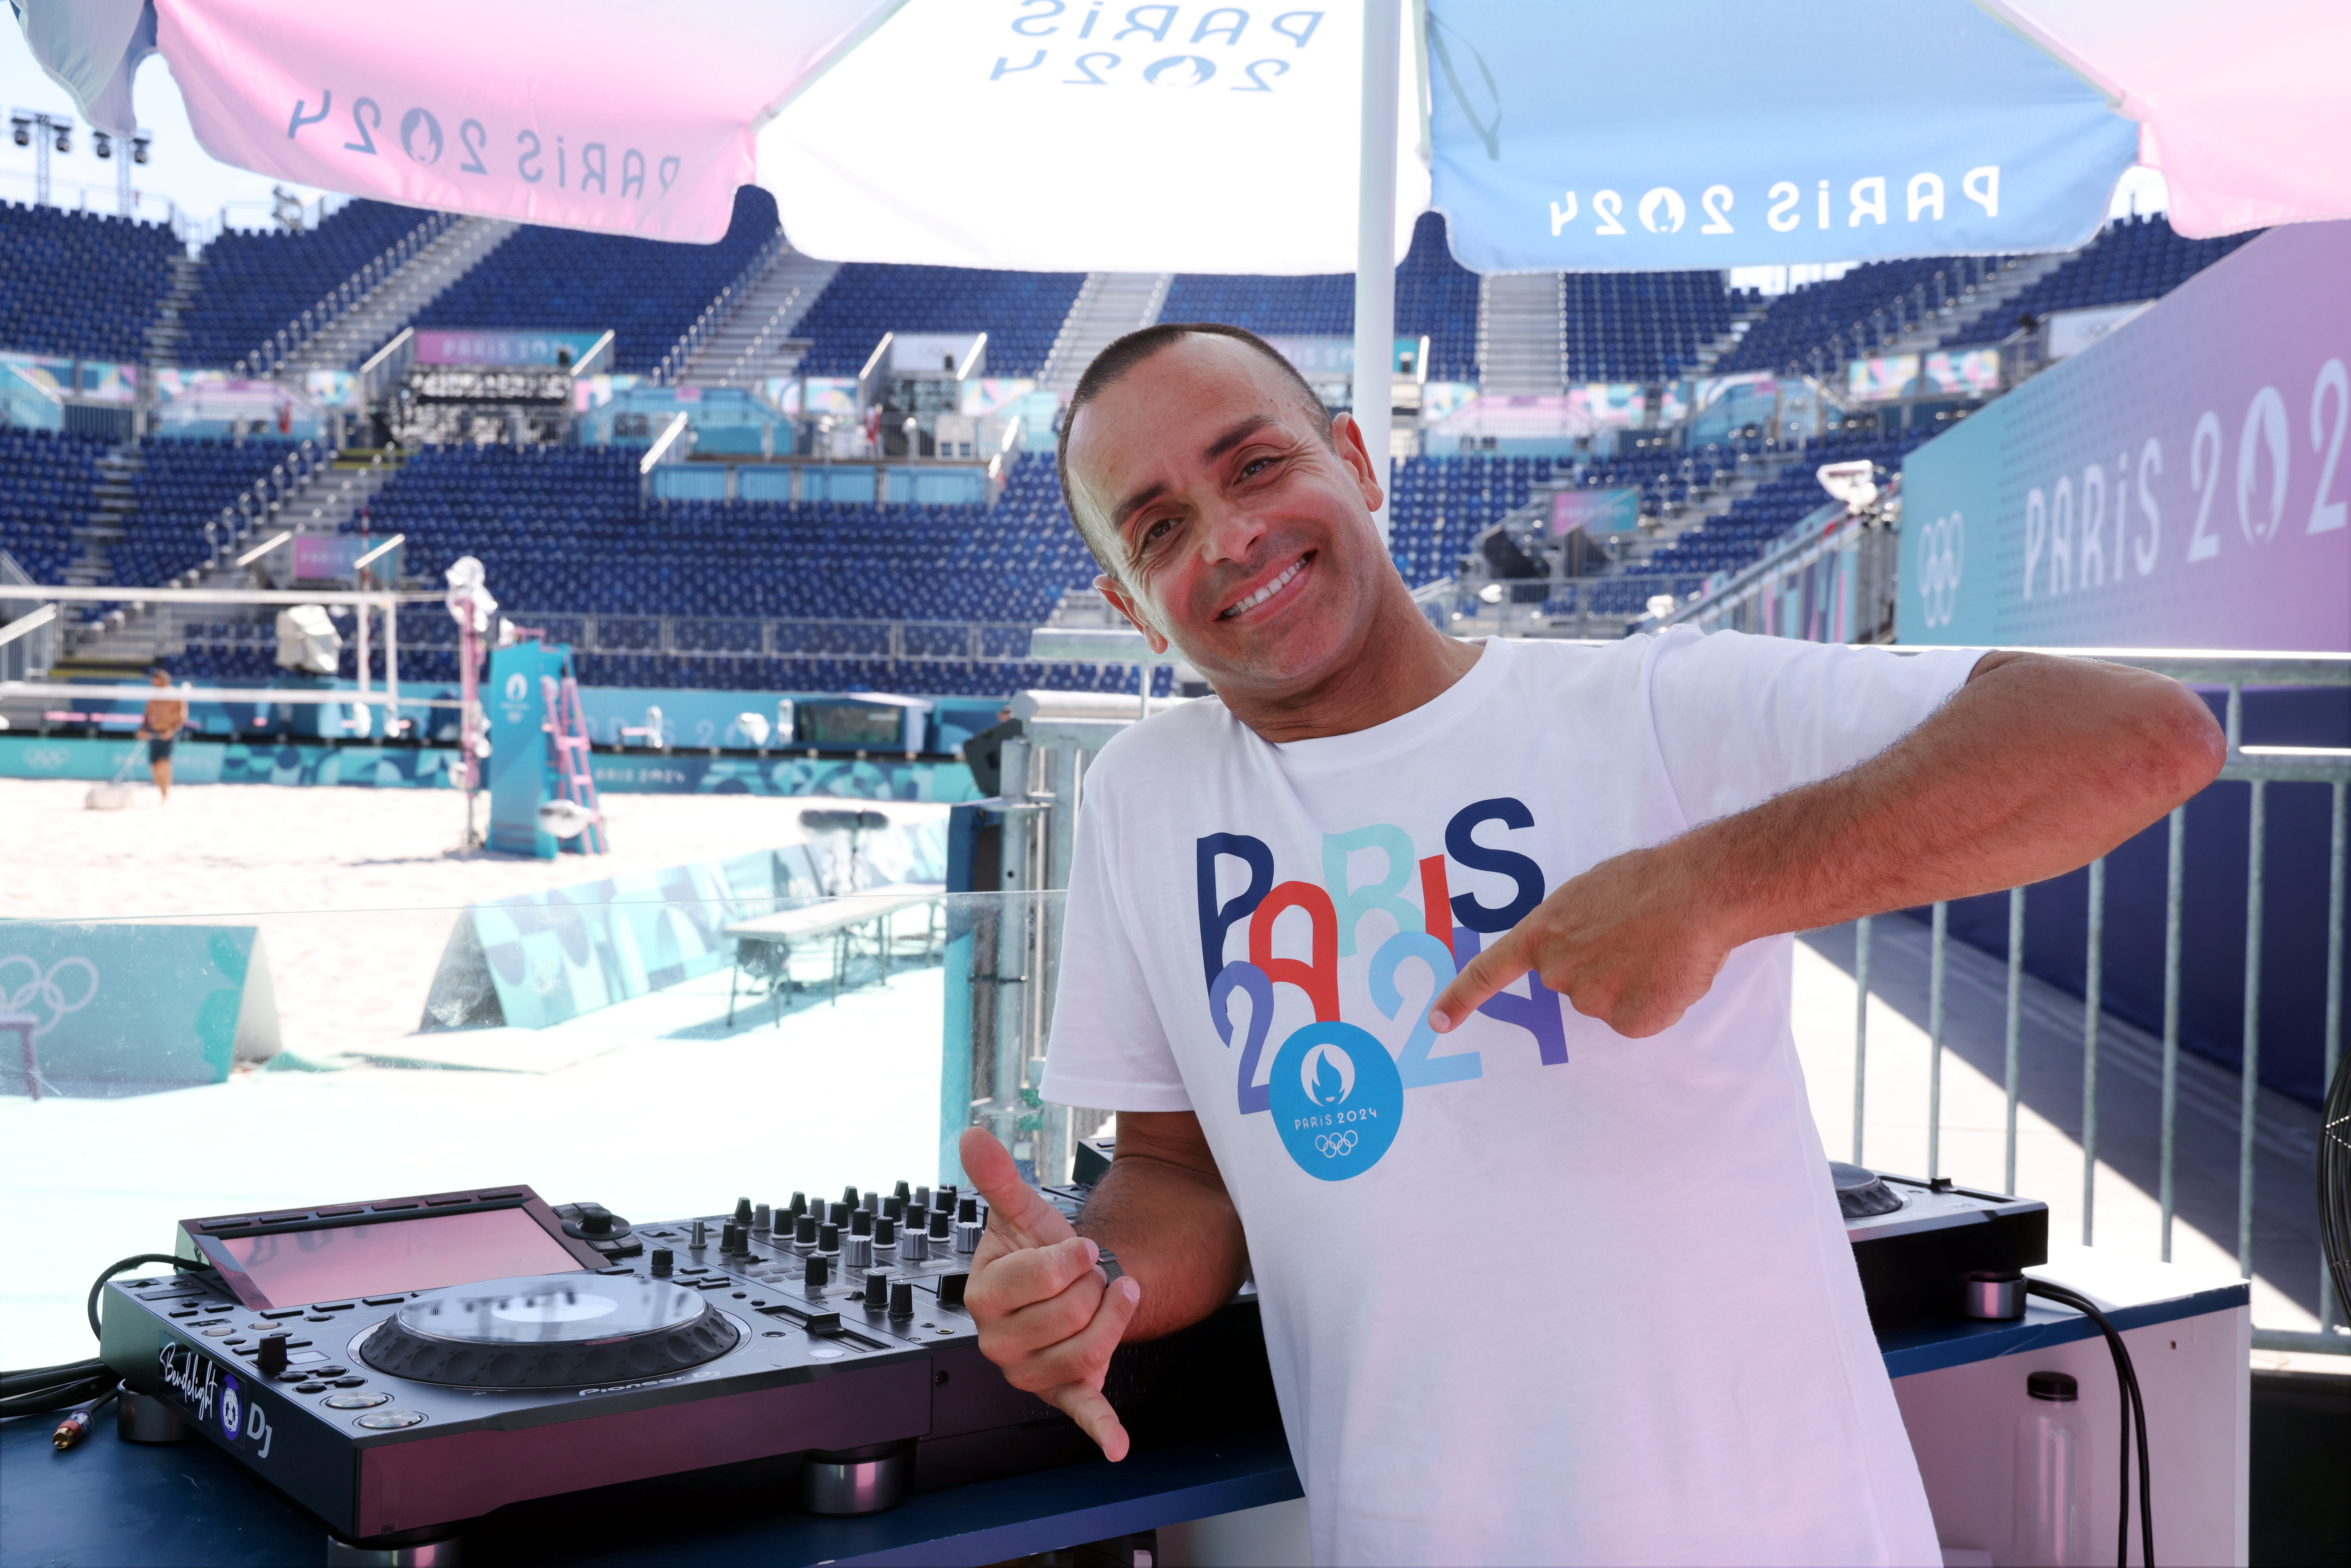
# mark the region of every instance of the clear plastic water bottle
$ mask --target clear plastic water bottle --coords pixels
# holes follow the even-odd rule
[[[2072,1568],[2090,1562],[2086,1422],[2074,1377],[2062,1372],[2035,1371],[2026,1377],[2027,1407],[2015,1425],[2014,1542],[2007,1562],[2030,1568]]]

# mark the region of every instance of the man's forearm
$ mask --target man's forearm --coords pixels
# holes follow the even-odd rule
[[[1697,829],[1663,848],[1676,872],[1708,889],[1708,901],[1733,924],[1731,942],[1835,924],[1865,914],[1991,892],[2063,873],[2107,852],[2204,787],[2225,761],[2225,743],[2209,711],[2189,690],[2160,675],[2091,662],[1996,653],[1986,656],[1966,686],[1922,727],[1880,756],[1838,777],[1791,791],[1750,810]]]
[[[1122,1148],[1075,1224],[1078,1231],[1115,1254],[1123,1271],[1143,1285],[1143,1296],[1124,1337],[1130,1341],[1156,1338],[1204,1319],[1229,1299],[1248,1271],[1247,1251],[1239,1221],[1220,1178],[1188,1166]]]

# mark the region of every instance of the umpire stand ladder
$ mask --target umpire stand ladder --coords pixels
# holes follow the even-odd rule
[[[586,852],[609,852],[590,765],[590,743],[575,679],[566,660],[566,670],[559,682],[553,676],[541,675],[549,736],[555,753],[562,797],[586,810],[590,819],[580,836]]]

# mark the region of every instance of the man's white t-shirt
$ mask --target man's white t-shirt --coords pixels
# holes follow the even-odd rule
[[[1269,744],[1211,699],[1182,706],[1122,734],[1086,775],[1044,1097],[1123,1111],[1196,1112],[1244,1225],[1285,1427],[1308,1494],[1316,1561],[1341,1563],[1938,1563],[1925,1494],[1869,1323],[1791,1036],[1792,937],[1746,944],[1678,1025],[1647,1040],[1625,1039],[1529,977],[1441,1039],[1422,1020],[1452,965],[1591,865],[1861,763],[1915,727],[1967,679],[1975,659],[1683,631],[1601,646],[1488,641],[1474,668],[1433,702],[1367,731]]]

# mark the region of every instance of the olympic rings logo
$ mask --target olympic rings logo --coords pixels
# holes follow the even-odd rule
[[[1955,511],[1927,525],[1922,531],[1918,554],[1919,590],[1926,626],[1949,626],[1955,618],[1957,595],[1961,582],[1965,556],[1964,518]]]
[[[70,754],[62,748],[36,747],[27,748],[23,754],[25,763],[29,768],[44,771],[63,768],[70,760]]]
[[[1315,1148],[1326,1157],[1334,1157],[1353,1152],[1359,1144],[1359,1134],[1353,1128],[1335,1134],[1318,1134],[1315,1139]]]
[[[32,1011],[36,1003],[51,1016],[33,1030],[36,1039],[49,1033],[65,1016],[86,1008],[95,998],[99,988],[98,968],[87,958],[73,956],[59,959],[44,973],[37,960],[19,953],[0,958],[0,1010]],[[28,978],[18,984],[11,971],[18,967]],[[68,983],[66,977],[77,970],[81,977],[78,986]]]

